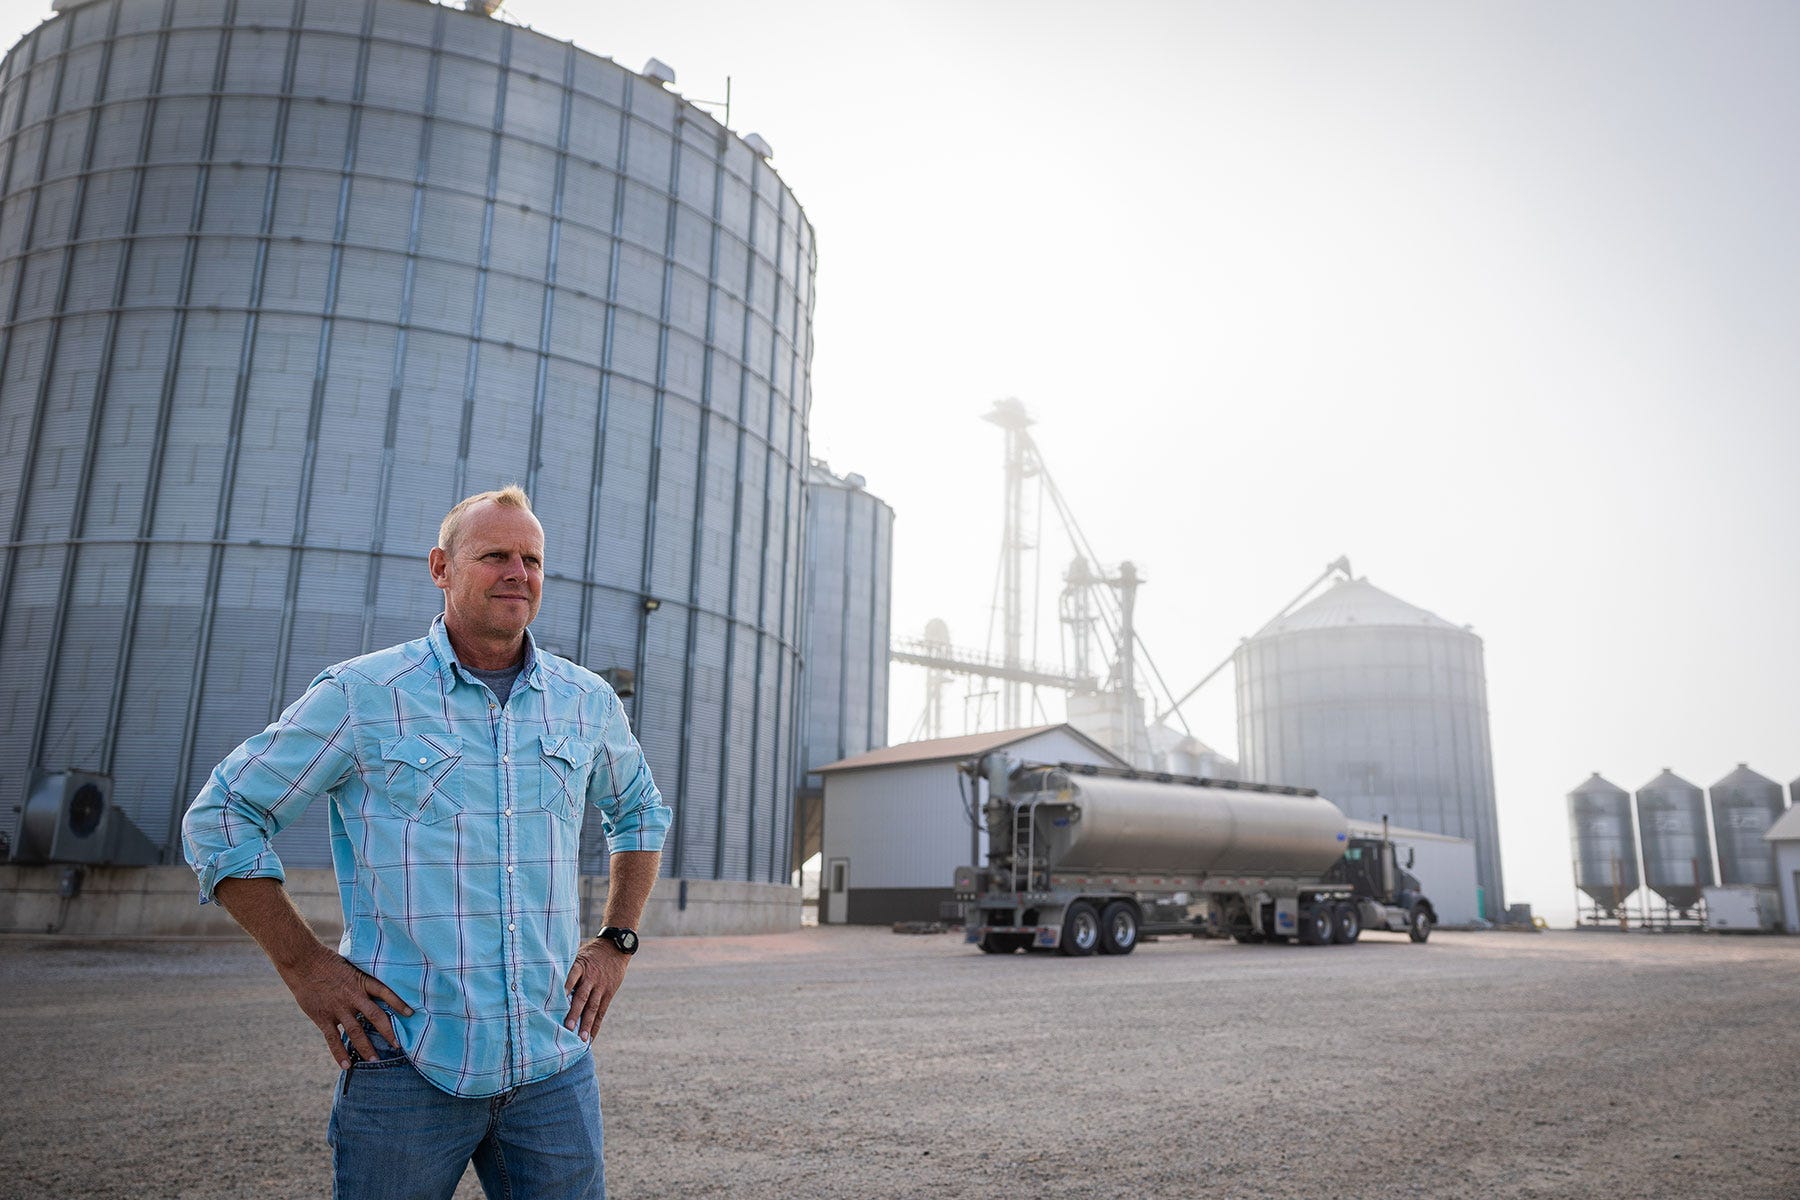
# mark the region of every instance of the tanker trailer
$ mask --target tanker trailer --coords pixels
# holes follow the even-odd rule
[[[1386,838],[1352,837],[1342,811],[1310,789],[1145,773],[1080,764],[1026,764],[998,751],[961,765],[971,781],[986,781],[989,791],[978,815],[988,836],[987,865],[957,868],[954,887],[965,908],[965,938],[990,954],[1053,948],[1066,955],[1129,954],[1143,935],[1229,936],[1239,942],[1355,943],[1364,928],[1404,932],[1423,943],[1436,920],[1434,908]]]

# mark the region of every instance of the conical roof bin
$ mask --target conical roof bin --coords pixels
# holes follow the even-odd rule
[[[1711,842],[1706,825],[1703,789],[1666,770],[1637,791],[1637,806],[1646,885],[1671,907],[1687,913],[1699,902],[1702,887],[1713,884]]]
[[[1576,886],[1609,914],[1615,913],[1638,886],[1637,854],[1631,814],[1631,795],[1596,773],[1568,795]]]

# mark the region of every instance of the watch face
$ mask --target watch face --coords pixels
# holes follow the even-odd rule
[[[616,943],[620,949],[628,953],[636,949],[638,942],[637,934],[628,930],[621,930],[616,936]]]

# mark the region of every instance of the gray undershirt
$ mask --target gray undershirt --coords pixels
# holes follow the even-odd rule
[[[489,671],[476,668],[464,664],[463,669],[486,685],[493,692],[501,706],[505,705],[524,666],[524,662],[522,658],[521,661],[507,668],[495,671]]]

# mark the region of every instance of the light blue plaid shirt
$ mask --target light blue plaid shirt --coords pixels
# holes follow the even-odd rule
[[[403,1048],[426,1079],[455,1096],[486,1097],[553,1075],[592,1049],[561,1024],[569,1005],[562,986],[580,943],[579,841],[585,799],[598,807],[611,852],[660,849],[670,818],[615,693],[599,676],[536,648],[527,632],[525,666],[505,706],[457,662],[440,615],[427,637],[331,666],[274,723],[239,747],[216,768],[182,823],[186,857],[198,874],[202,904],[224,877],[286,877],[269,839],[319,797],[329,798],[331,845],[346,927],[339,951],[414,1006],[412,1017],[393,1017]]]

